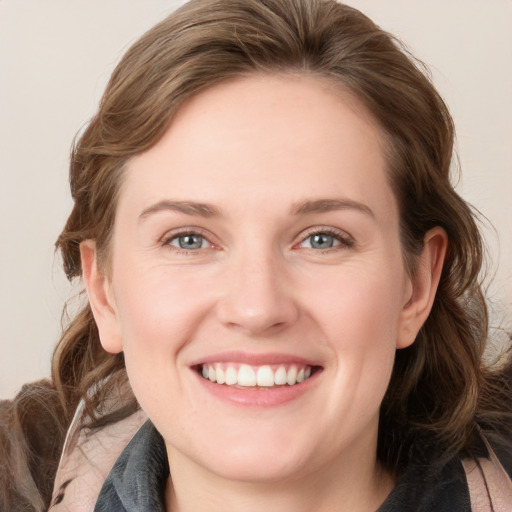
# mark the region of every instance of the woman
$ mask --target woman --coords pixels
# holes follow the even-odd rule
[[[331,1],[292,0],[193,0],[143,36],[127,53],[112,75],[96,116],[77,142],[72,155],[71,182],[74,207],[58,243],[69,279],[83,278],[89,300],[64,333],[54,355],[52,384],[24,390],[8,419],[17,427],[5,450],[16,464],[3,503],[48,507],[54,478],[53,510],[141,510],[273,510],[470,510],[470,501],[497,509],[506,501],[510,468],[510,356],[491,369],[481,360],[487,339],[487,313],[478,278],[482,260],[482,243],[471,210],[448,182],[454,133],[451,117],[434,87],[396,41],[359,12]],[[474,496],[474,475],[485,479]],[[35,410],[45,424],[31,423]],[[58,470],[56,464],[68,430]]]

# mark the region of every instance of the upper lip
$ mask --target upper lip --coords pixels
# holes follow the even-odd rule
[[[293,354],[279,353],[264,353],[260,354],[237,351],[228,351],[224,352],[212,354],[194,360],[189,366],[195,366],[212,363],[229,362],[252,365],[255,366],[283,364],[292,364],[312,366],[321,366],[318,362],[301,357]]]

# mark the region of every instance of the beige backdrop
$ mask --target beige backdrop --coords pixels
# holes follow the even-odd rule
[[[68,152],[74,134],[92,115],[110,73],[123,52],[138,36],[182,2],[166,0],[0,0],[0,397],[10,397],[23,383],[49,375],[51,351],[59,335],[62,304],[70,292],[53,252],[53,244],[63,225],[70,207],[67,185]],[[494,317],[494,324],[502,323],[504,311],[512,312],[512,143],[512,2],[508,0],[355,0],[349,3],[369,14],[384,28],[398,35],[431,67],[435,82],[450,106],[457,125],[460,157],[464,174],[459,186],[461,193],[492,221],[499,236],[487,229],[496,278],[489,295],[502,307]]]

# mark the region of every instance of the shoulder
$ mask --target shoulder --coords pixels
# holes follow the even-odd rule
[[[105,480],[119,456],[142,425],[146,420],[146,415],[140,410],[118,421],[96,429],[89,428],[84,422],[83,401],[79,406],[68,430],[56,476],[50,510],[58,512],[71,511],[75,512],[92,510]]]
[[[417,512],[449,512],[453,511],[468,512],[475,510],[482,512],[498,511],[503,512],[512,510],[512,483],[510,475],[512,454],[507,441],[494,436],[491,442],[484,438],[481,452],[477,456],[462,458],[458,455],[447,456],[430,444],[416,450],[410,462],[400,475],[396,487],[381,507],[378,512],[395,512],[413,510]]]
[[[457,456],[447,457],[443,455],[435,458],[425,457],[420,453],[412,458],[410,462],[402,471],[398,478],[394,489],[379,509],[379,512],[397,512],[414,510],[416,512],[471,512],[471,505],[469,491],[461,459]]]
[[[463,459],[463,463],[467,479],[472,505],[475,510],[488,511],[507,511],[512,510],[512,494],[511,465],[512,455],[509,444],[504,439],[500,440],[494,436],[493,441],[484,438],[486,453],[485,457]]]
[[[47,507],[51,496],[52,486],[64,436],[66,418],[55,389],[49,380],[43,380],[30,384],[24,385],[14,400],[0,400],[0,451],[2,455],[2,462],[0,468],[0,510],[41,510]]]

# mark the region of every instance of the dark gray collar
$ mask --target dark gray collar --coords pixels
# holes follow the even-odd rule
[[[149,420],[138,431],[120,455],[104,483],[93,512],[166,512],[164,492],[169,473],[169,468],[164,440]]]
[[[164,492],[169,474],[169,469],[165,444],[163,439],[148,419],[126,447],[114,465],[101,490],[95,507],[94,512],[166,512]],[[464,471],[458,457],[451,457],[438,462],[417,460],[408,467],[400,477],[395,488],[377,512],[400,512],[404,511],[427,512],[470,512],[471,508]]]

